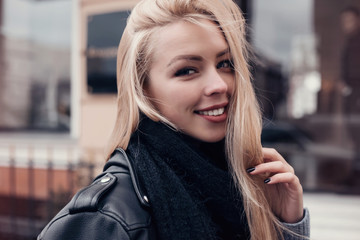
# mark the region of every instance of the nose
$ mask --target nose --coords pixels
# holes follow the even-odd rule
[[[226,82],[216,69],[212,70],[211,70],[205,79],[206,82],[205,91],[204,91],[206,96],[210,96],[215,94],[219,94],[226,93],[228,90],[228,85]]]

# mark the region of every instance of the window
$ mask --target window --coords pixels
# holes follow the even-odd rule
[[[116,58],[118,45],[126,25],[126,21],[131,11],[122,11],[110,12],[99,14],[93,14],[87,17],[87,23],[87,89],[89,93],[99,93],[97,94],[111,93],[116,94],[117,90],[116,81]],[[108,27],[115,23],[116,23],[116,27]]]
[[[252,5],[251,38],[259,63],[254,72],[254,78],[260,102],[264,112],[265,123],[262,137],[264,144],[278,149],[295,168],[297,174],[301,179],[305,189],[314,190],[337,191],[349,193],[358,192],[360,184],[356,177],[360,170],[360,114],[360,18],[357,14],[360,8],[360,2],[349,0],[340,1],[334,0],[297,0],[288,2],[283,0],[255,0]],[[357,9],[352,16],[346,9]],[[347,29],[352,28],[351,33]]]
[[[69,132],[70,128],[70,70],[71,20],[71,1],[35,1],[13,0],[2,0],[0,43],[0,107],[1,111],[0,118],[0,131],[30,132],[34,131]]]

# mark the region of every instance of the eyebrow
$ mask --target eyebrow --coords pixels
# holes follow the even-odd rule
[[[229,48],[225,49],[224,51],[222,51],[216,55],[216,58],[222,57],[223,56],[229,53],[230,53],[230,49]]]
[[[171,60],[167,65],[167,67],[171,66],[173,64],[177,61],[181,60],[196,61],[201,61],[204,59],[200,56],[194,55],[179,55],[171,59]],[[216,53],[216,58],[222,57],[230,52],[229,48],[226,49],[222,51],[217,54]]]
[[[175,57],[168,63],[167,67],[171,66],[171,65],[180,60],[184,60],[197,61],[202,61],[203,59],[202,57],[194,55],[179,55]]]

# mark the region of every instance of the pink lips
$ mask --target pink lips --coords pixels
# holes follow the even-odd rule
[[[200,110],[195,111],[197,114],[208,121],[215,123],[221,123],[225,121],[226,121],[227,117],[227,111],[226,107],[228,104],[229,103],[224,103],[222,104],[215,105],[205,108],[204,108]],[[200,112],[207,111],[215,110],[221,108],[225,108],[224,112],[222,114],[215,116],[201,114]]]
[[[219,104],[208,107],[201,109],[197,110],[196,112],[204,111],[208,111],[221,108],[224,107],[224,108],[229,104],[227,103],[221,103],[223,104]]]

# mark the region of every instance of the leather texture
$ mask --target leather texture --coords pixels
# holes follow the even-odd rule
[[[50,221],[37,238],[39,240],[69,239],[78,240],[112,239],[127,240],[151,240],[156,239],[156,235],[155,228],[152,222],[150,212],[150,205],[146,196],[131,165],[131,163],[122,149],[117,149],[104,167],[104,172],[95,179],[92,184],[79,191],[65,207]]]

